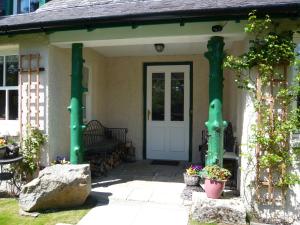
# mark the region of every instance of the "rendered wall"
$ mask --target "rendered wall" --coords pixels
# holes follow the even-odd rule
[[[54,159],[58,156],[69,158],[70,146],[70,117],[69,112],[67,109],[70,103],[71,83],[71,50],[59,48],[50,45],[49,50],[50,54],[49,59],[49,131],[49,146],[50,160]],[[104,58],[91,49],[85,48],[83,54],[85,60],[85,64],[90,69],[91,75],[90,82],[92,87],[89,90],[92,106],[90,110],[91,118],[89,119],[97,119],[103,122],[104,118],[104,100],[106,95],[104,93]]]
[[[20,55],[36,54],[40,54],[40,67],[45,68],[46,71],[40,72],[40,83],[39,87],[40,91],[39,96],[39,104],[40,102],[39,111],[39,127],[46,135],[48,131],[47,97],[48,93],[47,83],[48,75],[48,41],[46,36],[42,34],[26,35],[10,37],[0,37],[0,51],[7,46],[17,46],[17,50],[16,53]],[[21,109],[19,109],[19,120],[17,121],[0,121],[0,133],[6,135],[20,135],[20,128],[22,124],[22,134],[25,135],[26,127],[29,122],[27,118],[27,113],[29,108],[27,103],[28,95],[28,76],[25,72],[22,76],[22,85],[19,84],[19,102],[21,102]],[[35,91],[31,91],[31,102],[30,107],[31,111],[30,118],[30,122],[32,126],[35,126],[35,100],[36,96]],[[42,151],[42,161],[44,162],[49,160],[49,155],[48,146],[46,145]],[[34,74],[31,76],[32,80],[32,89],[35,89],[36,75]],[[22,118],[22,123],[20,122],[20,118]],[[10,128],[14,128],[13,132]],[[22,99],[20,98],[22,95]]]
[[[49,135],[48,142],[49,146],[50,160],[54,159],[58,156],[69,156],[69,145],[70,139],[69,126],[70,122],[69,117],[69,113],[67,109],[70,99],[70,86],[71,64],[71,56],[70,51],[65,49],[60,49],[49,45],[49,75],[48,79],[49,91],[49,105],[48,109],[49,119]]]
[[[107,126],[116,127],[127,127],[129,130],[128,137],[132,140],[136,150],[137,158],[142,160],[143,144],[143,62],[169,62],[192,61],[194,69],[193,74],[193,137],[192,141],[193,145],[193,161],[197,162],[200,158],[198,147],[201,143],[201,131],[206,128],[204,124],[208,118],[208,62],[203,55],[190,55],[188,56],[164,56],[142,57],[119,57],[107,58],[106,73],[105,80],[106,78],[106,107],[105,107]],[[234,104],[231,108],[231,102],[235,101],[234,96],[229,96],[230,92],[228,87],[233,80],[229,77],[225,76],[224,86],[227,88],[224,92],[225,105],[224,103],[225,120],[231,120],[235,126],[234,114],[229,111],[234,109]]]

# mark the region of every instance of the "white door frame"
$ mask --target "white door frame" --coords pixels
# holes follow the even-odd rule
[[[184,101],[188,103],[188,106],[184,113],[185,121],[188,121],[188,129],[186,133],[188,137],[187,136],[188,144],[188,156],[182,160],[187,160],[192,161],[192,106],[193,106],[192,102],[193,96],[192,97],[193,87],[193,62],[168,62],[164,63],[160,62],[155,63],[144,63],[144,130],[143,153],[143,158],[147,160],[147,144],[148,134],[147,130],[148,126],[148,110],[151,104],[152,104],[152,100],[147,99],[149,95],[149,87],[147,87],[149,83],[148,69],[152,66],[152,71],[154,67],[158,68],[158,72],[162,67],[166,69],[169,65],[170,68],[176,66],[179,68],[188,68],[188,79],[185,79],[185,88],[189,89],[188,93],[185,97]],[[165,104],[165,112],[170,112],[170,104]],[[165,103],[170,97],[170,93],[165,93]],[[170,117],[169,113],[167,113],[166,117]],[[175,70],[171,72],[176,72]],[[165,118],[168,119],[170,118]],[[176,121],[175,124],[176,126]]]

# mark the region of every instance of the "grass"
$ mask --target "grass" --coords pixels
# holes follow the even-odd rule
[[[41,213],[37,218],[20,216],[19,213],[19,207],[17,199],[0,199],[0,224],[3,225],[54,225],[58,223],[63,223],[74,224],[78,223],[81,218],[96,204],[95,200],[89,199],[87,201],[84,205],[78,208],[74,209],[70,209],[58,211],[50,210]]]
[[[208,223],[205,223],[199,222],[195,220],[192,220],[190,217],[189,224],[187,225],[224,225],[226,224],[212,222]]]

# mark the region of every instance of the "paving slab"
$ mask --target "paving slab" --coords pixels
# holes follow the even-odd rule
[[[92,209],[77,225],[91,225],[95,224],[116,225],[122,224],[123,225],[164,225],[168,224],[177,225],[187,225],[189,216],[189,208],[181,197],[181,195],[185,187],[183,182],[182,173],[185,165],[181,164],[177,166],[152,165],[147,161],[138,161],[140,162],[129,164],[124,164],[109,173],[108,176],[97,180],[93,182],[92,195],[99,200],[100,205]]]
[[[118,224],[127,225],[164,225],[168,224],[177,225],[186,225],[188,221],[188,211],[186,207],[182,206],[165,205],[154,203],[148,202],[126,201],[114,201],[105,206],[98,206],[91,210],[77,225],[94,225],[98,224],[113,225],[120,225]]]

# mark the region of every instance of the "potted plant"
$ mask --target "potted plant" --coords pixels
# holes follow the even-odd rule
[[[231,174],[230,171],[217,165],[209,165],[204,168],[202,172],[202,175],[205,179],[204,188],[208,198],[219,199],[224,189],[226,181],[230,178]]]
[[[184,181],[187,186],[197,186],[199,185],[200,177],[199,175],[203,168],[202,166],[198,165],[192,165],[188,168],[187,168],[185,173],[184,174]]]
[[[0,138],[0,159],[4,158],[6,152],[7,144],[6,140],[4,138]]]

